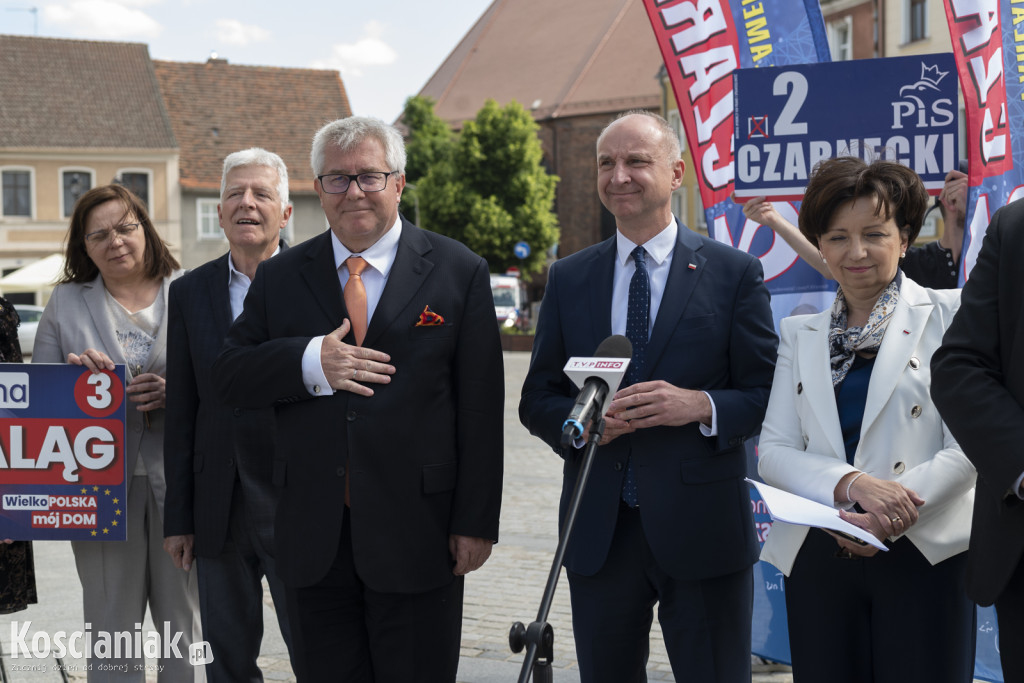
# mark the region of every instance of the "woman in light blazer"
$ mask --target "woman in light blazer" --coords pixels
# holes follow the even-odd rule
[[[760,556],[784,573],[794,681],[863,683],[891,681],[970,682],[974,676],[975,609],[965,594],[965,558],[971,526],[975,471],[943,423],[929,395],[930,360],[959,304],[959,290],[925,290],[899,272],[899,261],[919,232],[929,199],[918,175],[898,163],[844,158],[823,161],[811,176],[799,216],[799,228],[818,249],[839,285],[833,307],[818,314],[783,319],[779,358],[759,447],[759,473],[767,483],[840,510],[841,516],[886,542],[888,553],[860,545],[821,530],[775,522]]]
[[[166,489],[163,464],[163,444],[167,324],[166,305],[169,283],[181,274],[178,264],[157,233],[142,201],[118,184],[91,189],[76,202],[68,234],[62,278],[51,297],[39,323],[33,357],[35,363],[73,363],[96,371],[124,363],[129,380],[125,391],[129,399],[126,426],[127,500],[123,503],[127,526],[127,542],[75,541],[72,545],[83,590],[84,616],[96,643],[103,633],[133,632],[144,619],[147,605],[163,641],[181,634],[175,645],[181,655],[160,658],[159,682],[205,681],[203,668],[189,664],[189,645],[200,638],[195,572],[178,570],[163,549],[163,508]],[[145,681],[144,660],[129,655],[120,658],[90,658],[89,681]]]

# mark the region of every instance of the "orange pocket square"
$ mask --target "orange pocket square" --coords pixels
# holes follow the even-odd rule
[[[419,316],[415,326],[436,326],[443,325],[445,322],[444,318],[440,315],[432,311],[428,304]]]

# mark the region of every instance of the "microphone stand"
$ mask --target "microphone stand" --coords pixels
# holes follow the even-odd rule
[[[578,514],[583,494],[596,453],[596,449],[605,429],[605,421],[601,415],[596,415],[591,424],[591,432],[583,456],[583,461],[569,505],[536,620],[526,627],[520,622],[514,623],[509,633],[509,642],[512,652],[518,653],[527,648],[518,683],[529,683],[532,673],[533,683],[552,683],[552,668],[554,637],[553,630],[547,621],[570,536]]]

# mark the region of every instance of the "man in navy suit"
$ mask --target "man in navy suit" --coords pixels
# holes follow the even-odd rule
[[[678,139],[664,119],[648,112],[631,112],[608,124],[597,141],[598,191],[602,203],[616,218],[617,236],[558,261],[550,268],[529,371],[523,389],[519,413],[524,426],[558,451],[563,422],[573,405],[575,391],[561,369],[569,357],[589,355],[610,334],[626,334],[633,344],[633,367],[608,409],[606,426],[565,557],[572,602],[574,633],[582,682],[645,682],[649,634],[655,602],[676,679],[704,681],[749,681],[753,566],[758,556],[747,483],[744,441],[758,432],[766,408],[777,351],[768,294],[757,258],[693,233],[671,215],[671,197],[684,176]],[[582,462],[582,441],[566,453],[561,508],[562,520]]]
[[[287,587],[300,680],[378,683],[454,682],[459,658],[464,576],[484,564],[497,538],[502,476],[503,363],[486,262],[457,241],[418,228],[398,214],[406,156],[400,132],[375,118],[351,117],[326,124],[314,137],[311,159],[318,192],[330,229],[262,265],[213,372],[227,402],[244,407],[277,407],[276,447],[285,460],[275,479],[284,487],[275,527],[278,567]]]
[[[961,305],[932,360],[932,396],[944,421],[978,472],[972,527],[968,554],[967,595],[981,605],[995,605],[998,620],[1002,671],[1005,681],[1024,681],[1024,580],[1024,359],[1024,270],[1020,267],[1024,254],[1024,201],[1017,200],[996,211],[987,230],[978,257],[962,293]]]
[[[224,160],[218,216],[229,245],[229,252],[172,282],[168,303],[167,427],[165,433],[165,470],[168,488],[165,506],[164,547],[179,568],[188,569],[197,555],[200,605],[204,636],[210,644],[213,659],[206,667],[210,683],[262,682],[263,678],[257,663],[263,632],[263,577],[268,578],[282,634],[289,647],[291,642],[283,589],[273,558],[273,525],[277,496],[271,483],[274,423],[273,410],[236,410],[221,402],[211,382],[211,371],[232,321],[240,314],[245,296],[258,265],[285,247],[279,236],[290,217],[287,168],[279,156],[257,147],[228,155]]]

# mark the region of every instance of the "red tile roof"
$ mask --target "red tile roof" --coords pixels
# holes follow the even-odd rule
[[[419,93],[435,99],[437,115],[455,125],[474,116],[488,97],[503,105],[514,99],[533,112],[536,119],[621,111],[633,108],[660,109],[660,86],[656,75],[663,62],[643,4],[636,0],[495,0]]]
[[[351,109],[338,71],[234,65],[212,58],[205,63],[153,62],[180,151],[181,187],[192,189],[219,189],[223,158],[230,153],[256,145],[281,155],[289,170],[290,187],[293,192],[312,192],[313,175],[309,162],[310,143],[316,130],[329,121],[351,115]]]
[[[159,92],[146,44],[103,42],[0,35],[0,148],[113,148],[172,149],[177,146]]]

